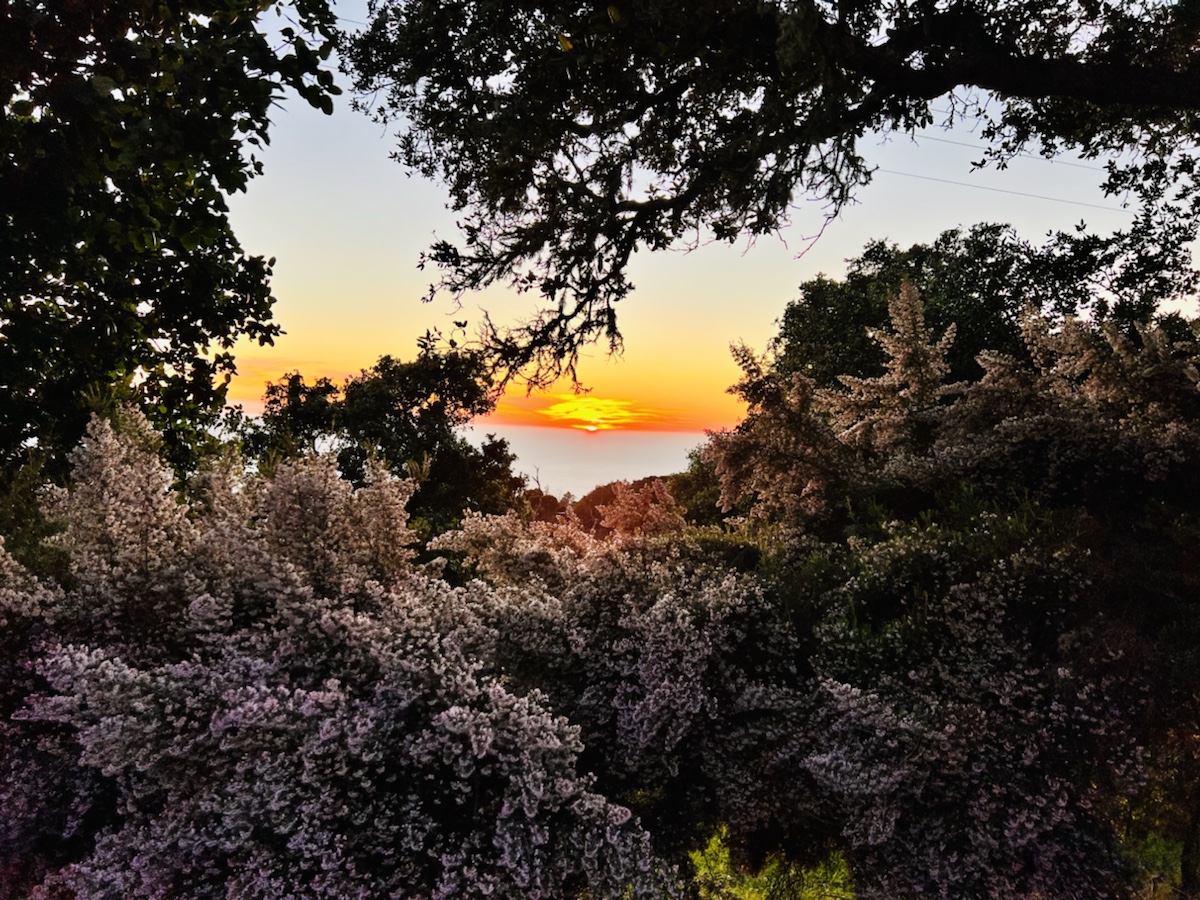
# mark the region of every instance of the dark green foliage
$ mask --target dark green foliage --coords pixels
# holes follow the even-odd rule
[[[719,526],[728,516],[743,514],[746,510],[726,511],[721,508],[720,483],[712,461],[705,459],[702,446],[688,452],[688,469],[668,477],[668,487],[671,494],[684,509],[684,514],[689,524],[701,526]]]
[[[502,514],[511,509],[522,509],[525,477],[513,473],[512,465],[517,460],[505,439],[489,435],[478,449],[462,438],[443,444],[431,459],[427,471],[408,507],[413,517],[415,528],[424,535],[441,533],[457,525],[466,510],[487,514]]]
[[[748,487],[765,553],[759,569],[800,626],[818,636],[810,660],[815,669],[927,724],[962,704],[978,704],[976,726],[986,721],[975,758],[997,785],[1026,786],[995,794],[1000,809],[1015,808],[1018,793],[1047,775],[1070,794],[1086,787],[1092,812],[1075,820],[1075,835],[1053,852],[1090,856],[1102,877],[1088,891],[1113,891],[1132,876],[1114,855],[1118,833],[1137,845],[1176,847],[1178,870],[1170,880],[1190,895],[1200,883],[1199,767],[1193,740],[1200,718],[1194,699],[1200,691],[1195,509],[1200,502],[1200,347],[1187,321],[1164,316],[1159,327],[1121,327],[1113,313],[1103,325],[1030,317],[1021,323],[1022,353],[979,355],[982,376],[951,389],[924,382],[949,375],[949,344],[909,309],[914,294],[904,290],[892,306],[893,326],[878,330],[883,375],[844,378],[837,389],[817,389],[812,382],[745,357],[750,415],[737,432],[715,436],[716,460],[728,486]],[[988,785],[950,767],[926,774],[921,791],[904,802],[910,810],[943,791],[960,805]],[[1019,732],[1034,725],[1053,737],[1036,770],[1006,770],[1003,747],[1027,744]],[[1116,716],[1104,727],[1057,721],[1058,703],[1083,702],[1090,716]],[[1106,768],[1105,758],[1126,753],[1140,743],[1148,780],[1144,786],[1123,767]],[[869,851],[850,860],[858,873],[900,865]],[[932,807],[909,826],[930,833],[954,811]],[[987,627],[971,636],[952,623],[978,616]],[[989,689],[1023,698],[989,710]],[[896,766],[866,752],[872,736],[863,731],[864,765]],[[910,746],[905,764],[924,752]]]
[[[1105,189],[1143,203],[1143,212],[1130,232],[1152,265],[1187,263],[1178,252],[1195,233],[1195,114],[1200,108],[1200,77],[1193,66],[1197,19],[1187,3],[1088,2],[858,3],[658,0],[614,4],[429,0],[382,0],[373,6],[368,27],[344,41],[344,57],[365,102],[380,119],[400,125],[398,159],[423,175],[444,180],[461,215],[462,242],[438,241],[428,258],[444,270],[441,288],[451,295],[501,282],[542,295],[542,310],[515,330],[489,330],[499,362],[515,368],[531,363],[535,381],[573,370],[580,345],[596,340],[619,345],[615,304],[631,291],[626,271],[633,252],[698,241],[707,229],[720,240],[771,233],[786,225],[797,192],[821,198],[833,217],[871,177],[872,167],[859,153],[859,140],[873,131],[911,133],[925,126],[977,119],[992,144],[986,156],[1000,164],[1022,149],[1052,155],[1070,149],[1092,159],[1133,150],[1131,163],[1110,166]]]
[[[340,390],[327,378],[320,378],[312,385],[307,384],[301,372],[286,373],[278,382],[269,383],[264,394],[264,413],[257,426],[243,429],[243,449],[249,456],[264,460],[275,458],[289,458],[318,451],[318,445],[321,439],[333,433],[336,427],[335,419],[340,403]]]
[[[45,475],[40,457],[35,456],[16,469],[0,470],[0,538],[4,543],[4,549],[25,568],[41,577],[62,577],[65,571],[65,556],[55,548],[48,545],[45,541],[59,529],[45,517],[40,507],[40,492],[45,483]]]
[[[271,321],[270,261],[245,255],[229,227],[225,197],[262,169],[253,149],[266,141],[272,106],[289,88],[328,112],[337,89],[323,63],[330,51],[335,18],[326,0],[302,0],[287,7],[297,20],[273,36],[259,17],[282,6],[233,0],[112,3],[12,0],[0,9],[0,270],[0,466],[15,466],[35,443],[54,478],[66,473],[65,455],[81,438],[95,395],[137,379],[136,398],[164,434],[176,468],[188,470],[223,406],[226,380],[235,367],[229,349],[240,335],[268,344],[279,330]]]
[[[345,475],[355,482],[361,478],[367,453],[377,452],[396,466],[415,466],[414,475],[444,450],[460,441],[457,430],[473,418],[491,411],[495,404],[489,377],[479,356],[468,353],[421,351],[413,362],[405,363],[385,355],[371,368],[344,384],[338,424],[350,438],[339,456]]]
[[[927,323],[938,335],[955,325],[955,341],[947,355],[951,381],[978,380],[983,371],[975,359],[984,350],[1022,356],[1026,352],[1020,330],[1021,317],[1032,308],[1055,319],[1088,312],[1133,334],[1137,324],[1148,324],[1162,303],[1183,298],[1195,287],[1195,273],[1180,255],[1185,249],[1177,246],[1169,257],[1145,254],[1146,246],[1138,235],[1117,234],[1106,238],[1059,232],[1040,247],[1018,237],[1010,225],[982,224],[943,232],[932,244],[917,244],[905,249],[882,240],[870,242],[862,254],[848,261],[846,278],[839,281],[819,276],[800,285],[800,297],[787,306],[773,345],[775,369],[781,373],[801,372],[822,387],[838,387],[840,375],[877,376],[883,372],[884,353],[872,334],[888,324],[888,303],[906,279],[920,291]],[[1174,317],[1176,338],[1191,337],[1186,325]]]
[[[466,352],[437,352],[424,344],[416,358],[408,363],[386,356],[339,388],[325,377],[308,384],[301,373],[291,373],[267,387],[264,413],[259,420],[244,423],[243,450],[266,466],[318,450],[336,452],[342,476],[359,485],[363,482],[369,457],[382,457],[396,474],[416,480],[419,487],[408,508],[417,527],[428,534],[441,532],[458,522],[464,509],[500,514],[519,505],[525,479],[512,473],[514,459],[506,441],[489,435],[478,450],[459,433],[473,417],[488,413],[494,406],[494,396],[481,356]]]

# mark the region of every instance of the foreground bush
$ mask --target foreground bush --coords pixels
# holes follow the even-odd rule
[[[662,484],[622,485],[599,513],[609,534],[601,540],[568,517],[551,523],[473,514],[424,549],[453,556],[453,566],[417,565],[405,507],[413,487],[374,466],[356,489],[327,457],[298,457],[264,477],[245,477],[237,463],[213,464],[178,493],[154,454],[155,437],[138,418],[96,424],[75,457],[75,487],[46,495],[46,514],[64,528],[48,548],[68,563],[38,579],[1,552],[0,893],[44,897],[708,897],[750,872],[780,900],[807,896],[810,871],[837,872],[837,891],[861,897],[1129,897],[1141,875],[1122,851],[1121,837],[1180,847],[1177,882],[1188,888],[1198,776],[1191,740],[1200,722],[1193,556],[1200,448],[1198,375],[1186,351],[1151,331],[1134,340],[1073,322],[1056,331],[1027,322],[1030,359],[984,358],[979,382],[945,386],[945,339],[927,334],[914,292],[894,303],[894,331],[880,335],[891,362],[884,377],[847,379],[840,394],[747,364],[748,422],[712,445],[727,496],[750,514],[726,527],[691,528]],[[697,872],[718,833],[729,862]]]
[[[409,568],[404,506],[412,486],[379,472],[359,491],[337,477],[332,461],[318,457],[282,467],[272,480],[239,482],[230,469],[210,471],[194,485],[190,503],[179,502],[151,451],[143,423],[127,418],[122,433],[99,421],[75,456],[77,487],[52,499],[52,510],[67,525],[58,542],[71,553],[70,574],[61,586],[43,587],[0,553],[0,607],[7,637],[5,666],[20,677],[6,699],[2,773],[4,895],[36,894],[88,897],[419,897],[625,895],[662,897],[668,887],[643,831],[627,809],[604,799],[578,767],[580,731],[547,707],[536,691],[514,696],[489,666],[498,634],[488,626],[489,608],[503,601],[480,582],[458,590]]]

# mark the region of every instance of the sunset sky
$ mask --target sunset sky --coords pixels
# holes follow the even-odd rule
[[[878,168],[873,184],[813,243],[822,221],[820,205],[798,198],[791,227],[779,236],[733,246],[709,243],[692,252],[639,253],[630,272],[636,289],[618,308],[625,338],[625,355],[610,359],[599,347],[579,368],[587,394],[575,395],[566,383],[538,394],[510,393],[480,429],[508,434],[531,428],[566,428],[580,434],[575,455],[603,455],[605,436],[624,431],[690,434],[698,444],[705,430],[735,425],[743,411],[725,389],[739,377],[727,348],[740,340],[761,351],[775,330],[775,322],[801,282],[821,272],[837,277],[870,238],[886,238],[905,245],[932,239],[944,229],[986,221],[1011,223],[1029,239],[1086,220],[1094,229],[1107,231],[1127,224],[1132,216],[1099,192],[1100,167],[1032,159],[1015,159],[1007,171],[971,171],[982,145],[968,128],[949,133],[933,128],[914,141],[906,135],[869,136],[863,145]],[[286,332],[271,349],[239,344],[233,398],[254,412],[266,381],[289,371],[341,379],[373,364],[382,354],[411,359],[425,329],[451,330],[453,319],[477,323],[484,308],[498,321],[516,321],[531,312],[535,299],[499,289],[464,298],[461,310],[448,300],[428,306],[419,302],[435,273],[417,271],[418,255],[437,237],[455,237],[455,226],[441,186],[408,174],[388,156],[395,138],[341,100],[333,117],[325,117],[292,98],[277,108],[264,174],[230,202],[234,228],[249,252],[275,257],[276,318]],[[364,21],[361,5],[342,2],[337,9],[346,20]]]

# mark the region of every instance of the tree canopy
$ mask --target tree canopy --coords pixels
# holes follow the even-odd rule
[[[485,324],[502,364],[531,367],[535,382],[573,368],[581,343],[598,340],[619,344],[615,304],[632,289],[626,272],[632,253],[694,240],[707,228],[720,240],[774,232],[786,223],[797,191],[823,198],[833,216],[872,175],[858,145],[868,131],[911,131],[935,122],[935,101],[951,105],[941,124],[979,116],[998,162],[1025,148],[1050,155],[1069,149],[1090,157],[1135,150],[1135,163],[1110,165],[1107,186],[1145,201],[1139,226],[1148,237],[1194,227],[1182,196],[1193,192],[1195,115],[1200,106],[1200,70],[1195,63],[1200,20],[1192,4],[1180,2],[934,2],[727,0],[721,2],[569,3],[414,0],[376,0],[368,28],[346,39],[345,56],[359,89],[381,120],[400,122],[399,160],[448,184],[454,208],[462,212],[462,245],[439,240],[427,257],[444,272],[438,289],[456,293],[504,281],[541,294],[541,311],[513,330]]]
[[[90,405],[115,385],[133,385],[183,468],[191,461],[187,449],[224,405],[224,381],[235,367],[229,349],[240,335],[268,344],[280,330],[271,320],[270,261],[245,255],[230,227],[225,198],[262,169],[254,149],[267,141],[272,107],[288,88],[328,112],[337,89],[324,62],[332,47],[335,20],[327,0],[301,0],[287,5],[229,0],[111,3],[14,0],[0,7],[0,357],[0,464],[13,464],[35,444],[65,474],[65,456],[83,434]],[[269,11],[290,16],[275,23],[262,20]]]
[[[977,380],[985,371],[977,359],[984,350],[1022,356],[1026,351],[1020,322],[1033,309],[1056,321],[1080,314],[1112,323],[1134,337],[1138,327],[1154,322],[1182,326],[1181,336],[1191,337],[1182,320],[1155,314],[1165,302],[1184,300],[1196,287],[1196,272],[1190,267],[1190,247],[1179,243],[1153,253],[1137,233],[1102,237],[1079,232],[1057,232],[1041,246],[1020,238],[1010,226],[984,224],[944,232],[930,244],[915,244],[905,249],[883,240],[870,241],[861,254],[847,261],[847,274],[841,281],[821,275],[800,284],[798,298],[786,306],[772,349],[772,367],[776,373],[800,373],[823,387],[838,387],[842,375],[862,377],[882,374],[886,357],[875,335],[888,324],[888,304],[907,280],[919,291],[929,325],[940,334],[953,324],[956,338],[946,354],[951,379]]]
[[[365,483],[374,457],[398,475],[414,479],[418,487],[408,509],[424,529],[440,533],[458,522],[465,508],[499,515],[517,504],[525,480],[511,471],[515,459],[505,440],[489,435],[478,450],[459,432],[472,418],[493,411],[496,398],[482,356],[470,351],[438,352],[424,342],[418,355],[409,363],[386,355],[339,387],[324,376],[309,384],[300,372],[288,373],[267,387],[263,416],[244,423],[243,449],[267,467],[320,450],[336,453],[341,476],[356,484]]]

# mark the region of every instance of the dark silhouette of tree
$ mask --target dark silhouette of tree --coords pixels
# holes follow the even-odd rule
[[[518,505],[525,482],[510,469],[516,458],[505,440],[489,435],[478,450],[461,435],[462,425],[494,409],[495,395],[481,354],[466,352],[438,352],[425,344],[415,359],[407,363],[386,355],[338,388],[326,377],[309,384],[300,372],[289,373],[267,387],[262,419],[247,422],[243,430],[244,452],[269,468],[282,459],[295,458],[316,451],[336,451],[342,476],[358,485],[365,482],[370,457],[381,457],[395,474],[413,478],[419,486],[408,507],[418,526],[437,533],[455,525],[465,508],[485,513],[502,513]]]
[[[1193,194],[1195,114],[1200,107],[1200,68],[1195,65],[1200,18],[1188,2],[1036,2],[912,3],[725,0],[552,4],[537,2],[380,0],[367,27],[344,42],[345,59],[367,104],[381,120],[401,123],[398,159],[420,173],[445,180],[462,224],[462,245],[439,240],[428,257],[444,270],[440,288],[454,294],[504,281],[542,295],[542,310],[518,328],[489,332],[500,363],[530,367],[535,382],[574,368],[580,344],[600,340],[619,345],[615,304],[631,290],[626,271],[633,252],[697,240],[706,228],[720,240],[771,233],[786,224],[797,191],[822,198],[832,217],[872,175],[859,150],[859,141],[870,130],[910,132],[934,122],[937,103],[951,107],[942,125],[977,116],[997,162],[1025,149],[1052,155],[1069,149],[1095,159],[1111,152],[1135,151],[1133,164],[1110,166],[1106,189],[1145,201],[1136,231],[1149,245],[1195,231],[1187,198]]]
[[[136,398],[164,435],[174,465],[188,470],[224,403],[226,382],[235,365],[229,349],[240,335],[268,344],[280,329],[271,322],[270,261],[245,255],[230,227],[225,200],[262,169],[254,150],[267,140],[272,106],[290,89],[327,113],[338,90],[324,62],[331,50],[335,20],[327,0],[302,0],[287,6],[231,0],[187,0],[181,3],[102,3],[13,0],[0,6],[0,296],[0,465],[12,466],[36,444],[53,476],[66,473],[65,455],[82,436],[91,409],[107,404],[112,393]],[[286,11],[294,20],[272,20],[266,14]]]
[[[1010,225],[982,224],[966,229],[949,229],[930,244],[916,244],[906,249],[883,240],[871,241],[860,255],[848,261],[846,278],[838,280],[820,276],[800,284],[800,297],[786,306],[773,347],[773,368],[780,373],[801,373],[822,387],[838,387],[841,375],[870,376],[882,374],[886,357],[874,335],[888,325],[888,303],[907,279],[919,290],[929,326],[938,334],[955,325],[955,340],[947,354],[951,380],[976,380],[984,373],[976,357],[985,350],[1020,356],[1026,352],[1019,323],[1026,312],[1033,309],[1055,319],[1085,313],[1116,324],[1131,336],[1139,325],[1150,324],[1162,302],[1181,299],[1196,288],[1196,275],[1185,255],[1191,251],[1182,243],[1163,255],[1145,254],[1145,244],[1122,235],[1101,238],[1080,233],[1058,232],[1040,246],[1019,238]]]

